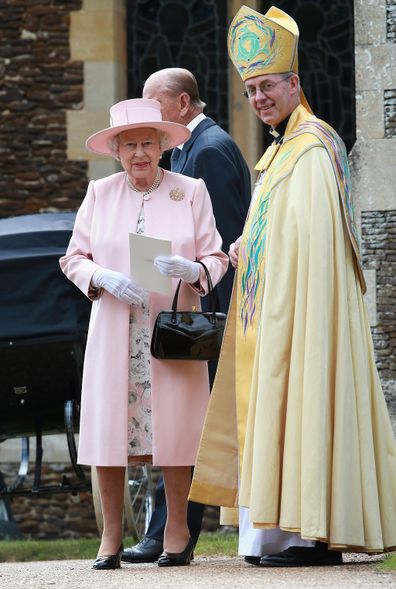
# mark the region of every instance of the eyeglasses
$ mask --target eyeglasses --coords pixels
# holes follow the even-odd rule
[[[294,73],[287,73],[282,79],[275,82],[271,81],[263,81],[258,87],[261,93],[264,94],[271,93],[278,84],[285,81],[291,77]],[[257,88],[253,86],[248,86],[243,93],[244,96],[249,99],[255,97],[257,90]]]

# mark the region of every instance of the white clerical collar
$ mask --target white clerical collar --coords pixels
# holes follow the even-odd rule
[[[206,118],[206,116],[204,113],[200,113],[185,126],[192,132],[198,125],[198,124]],[[177,146],[181,151],[182,147],[183,149],[184,143]]]

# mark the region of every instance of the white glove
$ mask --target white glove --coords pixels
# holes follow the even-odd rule
[[[122,302],[129,304],[143,304],[144,300],[144,291],[133,282],[130,278],[119,272],[103,268],[98,268],[94,273],[91,279],[92,286],[96,287],[103,288]]]
[[[161,274],[175,278],[179,278],[188,283],[194,283],[199,279],[201,266],[197,262],[193,262],[181,256],[173,256],[169,257],[165,256],[159,256],[154,259],[154,264]]]

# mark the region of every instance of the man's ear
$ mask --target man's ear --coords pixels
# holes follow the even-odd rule
[[[184,92],[179,95],[180,107],[180,113],[181,117],[183,117],[187,115],[190,109],[191,100],[189,94],[185,92]]]
[[[300,82],[299,77],[297,74],[293,74],[289,79],[291,91],[293,91],[290,93],[294,94],[300,90]]]

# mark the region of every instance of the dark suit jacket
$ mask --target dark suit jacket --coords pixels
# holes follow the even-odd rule
[[[223,252],[228,253],[230,244],[241,235],[251,198],[251,186],[249,169],[238,147],[229,134],[219,127],[211,118],[207,117],[193,130],[191,138],[185,143],[177,161],[172,163],[172,171],[196,178],[203,178],[210,195],[217,227],[223,241]],[[234,271],[230,264],[228,271],[216,288],[217,310],[227,313],[228,309],[232,287]],[[202,302],[203,309],[208,310],[207,296]]]
[[[217,228],[223,240],[223,250],[228,254],[229,246],[242,232],[251,197],[249,171],[238,147],[231,137],[210,118],[205,118],[194,130],[191,137],[185,144],[176,162],[171,159],[171,170],[195,178],[202,178],[205,182],[211,197]],[[162,542],[167,513],[162,477],[156,487],[156,504],[146,536]],[[215,288],[217,310],[227,313],[231,294],[234,271],[230,264],[227,273]],[[191,536],[196,544],[201,529],[203,505],[189,501],[188,512],[188,523]],[[216,362],[209,362],[209,371],[210,383],[213,383],[216,367]],[[203,310],[208,310],[208,302],[206,296],[202,301]]]

